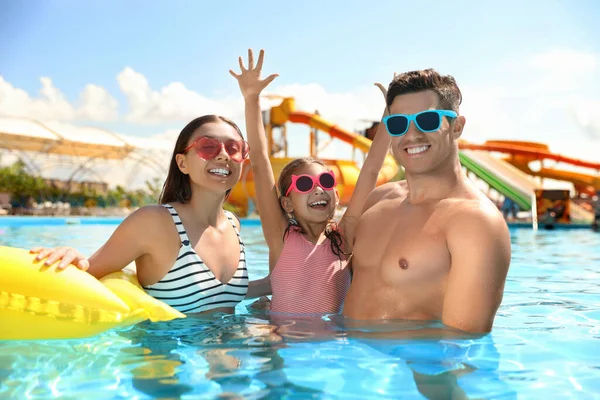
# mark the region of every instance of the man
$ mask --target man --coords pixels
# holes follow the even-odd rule
[[[465,125],[465,117],[458,114],[461,94],[453,77],[441,75],[429,69],[404,73],[395,77],[388,89],[386,100],[390,115],[383,120],[392,137],[392,151],[397,161],[405,168],[406,180],[382,185],[372,192],[357,227],[353,258],[353,280],[345,301],[343,313],[349,321],[393,319],[440,320],[448,329],[429,329],[433,336],[457,331],[479,334],[491,331],[495,315],[501,302],[511,255],[509,231],[503,216],[492,202],[462,174],[458,153],[458,141]],[[427,110],[444,110],[441,115],[436,112],[414,115]],[[399,337],[411,334],[398,332]]]

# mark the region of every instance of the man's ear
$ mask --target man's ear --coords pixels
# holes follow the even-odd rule
[[[280,201],[282,207],[285,211],[287,213],[291,213],[293,212],[293,208],[291,198],[287,196],[283,196]]]
[[[466,121],[465,117],[461,115],[457,117],[454,121],[452,128],[451,135],[454,140],[458,140],[462,134]]]
[[[186,159],[184,154],[177,154],[176,157],[176,163],[179,169],[183,174],[187,174],[189,173],[188,170]]]

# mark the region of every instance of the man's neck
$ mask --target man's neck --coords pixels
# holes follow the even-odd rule
[[[409,190],[408,199],[411,204],[417,204],[430,201],[434,201],[447,198],[458,189],[464,185],[463,181],[464,177],[458,156],[449,158],[448,162],[441,164],[436,170],[420,174],[416,174],[406,173],[406,180]]]

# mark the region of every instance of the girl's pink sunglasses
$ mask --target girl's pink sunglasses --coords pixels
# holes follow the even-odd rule
[[[331,190],[336,186],[336,179],[335,175],[332,171],[324,172],[315,177],[310,175],[305,174],[299,175],[292,175],[292,181],[286,193],[287,197],[291,191],[295,190],[300,193],[307,193],[313,190],[316,184],[317,185],[326,191]]]

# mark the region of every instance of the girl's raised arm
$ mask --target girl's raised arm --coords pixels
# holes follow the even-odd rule
[[[254,67],[254,58],[251,48],[248,52],[248,68],[245,67],[241,56],[239,59],[240,75],[230,69],[230,74],[236,78],[245,101],[245,115],[246,127],[250,149],[249,156],[252,165],[258,209],[265,238],[271,252],[279,253],[284,244],[282,238],[288,224],[284,213],[280,205],[273,171],[270,160],[270,153],[264,128],[259,100],[260,94],[264,88],[279,75],[273,74],[261,81],[260,77],[264,56],[264,50],[260,51],[258,63]]]

